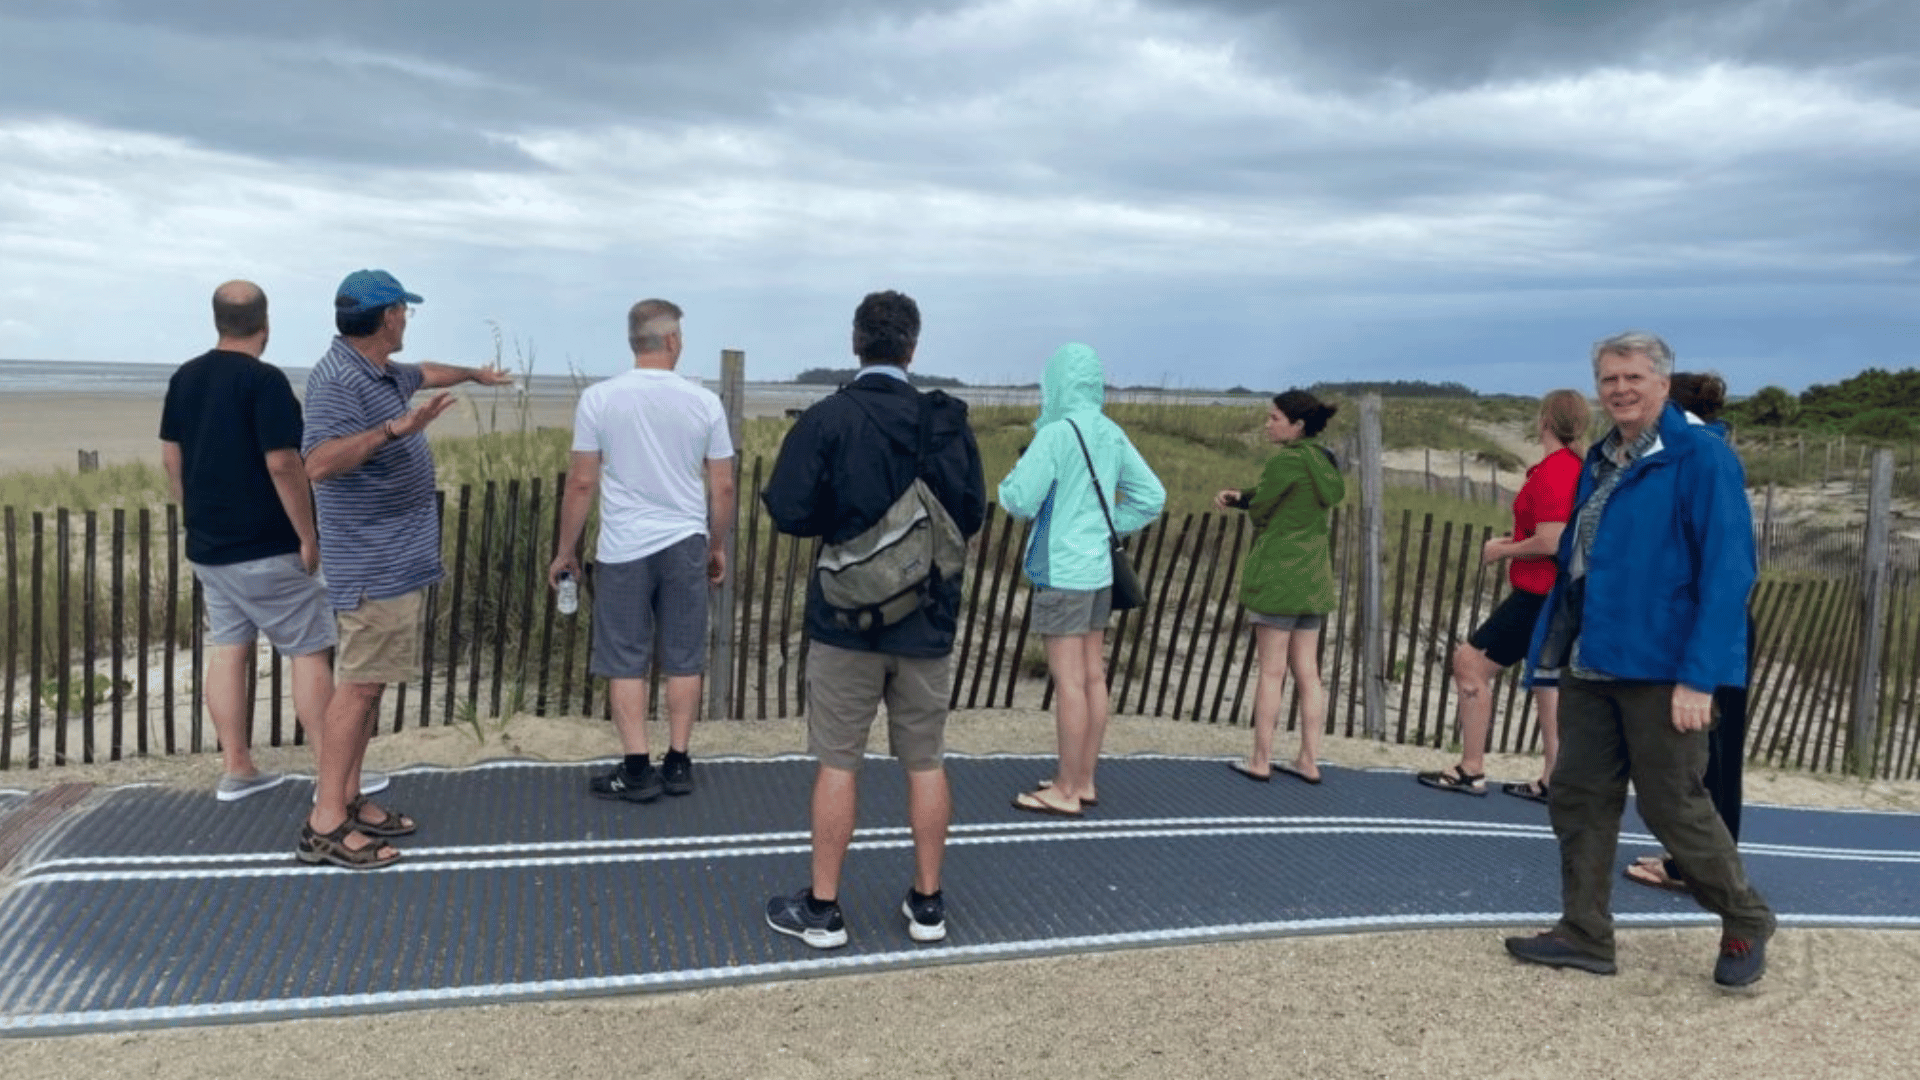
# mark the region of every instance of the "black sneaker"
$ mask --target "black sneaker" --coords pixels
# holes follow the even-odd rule
[[[1549,931],[1530,937],[1510,937],[1504,940],[1507,951],[1516,958],[1523,961],[1553,967],[1566,967],[1603,975],[1614,975],[1617,970],[1614,961],[1578,950],[1563,938]]]
[[[908,928],[911,938],[918,942],[934,942],[943,940],[946,936],[944,917],[944,900],[940,891],[925,897],[917,897],[915,892],[910,889],[901,906],[902,915],[908,920]]]
[[[1723,937],[1713,976],[1716,984],[1725,987],[1745,987],[1759,980],[1765,972],[1766,938],[1746,939],[1730,937]]]
[[[849,941],[840,907],[835,901],[824,913],[816,914],[810,909],[811,889],[806,889],[792,895],[772,897],[766,904],[766,922],[773,930],[799,939],[810,946],[821,950],[843,946]]]
[[[663,791],[663,785],[658,768],[650,764],[636,777],[631,777],[626,773],[623,765],[617,764],[608,773],[590,779],[590,792],[597,797],[643,803],[650,802],[660,797]]]
[[[690,756],[669,754],[662,763],[660,770],[665,792],[669,795],[678,796],[690,794],[694,789]]]

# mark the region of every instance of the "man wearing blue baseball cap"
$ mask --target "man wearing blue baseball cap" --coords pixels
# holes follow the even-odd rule
[[[447,388],[467,381],[493,387],[512,383],[509,373],[494,367],[469,368],[432,363],[408,364],[392,359],[403,347],[411,306],[424,301],[384,270],[359,270],[346,276],[335,293],[336,339],[307,379],[303,451],[315,491],[322,559],[339,631],[334,690],[320,742],[316,801],[296,851],[302,861],[365,869],[389,865],[401,855],[387,840],[415,832],[417,823],[396,809],[377,806],[359,794],[361,766],[386,683],[407,681],[420,671],[418,649],[426,589],[442,577],[434,460],[424,430],[453,403]],[[421,389],[441,391],[416,407],[409,400]]]

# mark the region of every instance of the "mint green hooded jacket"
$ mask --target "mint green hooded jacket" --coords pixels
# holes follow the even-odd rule
[[[1165,506],[1165,488],[1119,426],[1103,414],[1105,381],[1102,363],[1092,348],[1076,343],[1063,346],[1047,361],[1041,387],[1041,414],[1035,425],[1036,437],[998,489],[999,503],[1012,517],[1034,520],[1024,566],[1032,583],[1062,590],[1092,591],[1112,585],[1109,533],[1079,441],[1069,420],[1078,425],[1106,496],[1118,503],[1110,507],[1114,528],[1124,536],[1156,520]]]

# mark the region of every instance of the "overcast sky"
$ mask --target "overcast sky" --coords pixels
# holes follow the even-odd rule
[[[208,294],[224,278],[251,277],[269,291],[274,331],[268,359],[308,367],[329,344],[332,290],[348,270],[381,266],[427,298],[404,357],[474,363],[492,356],[494,325],[545,373],[610,373],[628,365],[623,314],[634,299],[662,295],[687,309],[685,371],[712,377],[721,348],[746,349],[750,379],[786,378],[806,366],[847,364],[850,314],[865,291],[896,287],[918,298],[925,318],[918,368],[974,381],[1030,381],[1061,342],[1093,344],[1116,383],[1276,389],[1326,379],[1433,379],[1522,393],[1588,383],[1590,342],[1628,327],[1662,332],[1687,368],[1718,368],[1738,393],[1920,363],[1920,5],[1909,0],[1000,0],[650,0],[628,3],[6,0],[0,7],[0,358],[179,362],[211,344]]]

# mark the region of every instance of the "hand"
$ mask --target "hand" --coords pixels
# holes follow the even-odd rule
[[[1238,501],[1240,495],[1239,491],[1231,489],[1218,491],[1213,501],[1215,508],[1224,510],[1234,508]]]
[[[316,542],[301,541],[299,548],[299,556],[303,567],[307,575],[311,577],[317,572],[320,564],[320,552]]]
[[[580,578],[580,568],[577,558],[570,554],[555,557],[550,565],[548,575],[548,581],[550,588],[557,591],[562,574],[571,575],[577,582]]]
[[[511,386],[514,382],[512,373],[502,367],[494,366],[486,366],[472,369],[472,381],[483,386]]]
[[[396,438],[408,436],[421,432],[451,406],[454,400],[451,393],[443,390],[433,395],[430,399],[399,417],[389,422],[388,428]]]
[[[725,580],[726,572],[726,556],[723,549],[711,549],[707,558],[707,569],[708,579],[711,585],[718,586]]]
[[[1672,721],[1676,730],[1683,733],[1708,729],[1712,721],[1712,694],[1695,690],[1684,685],[1675,684],[1672,697]]]
[[[1507,542],[1503,537],[1495,536],[1490,538],[1483,544],[1482,557],[1483,564],[1490,564],[1496,562],[1505,557],[1504,552],[1501,550]]]

